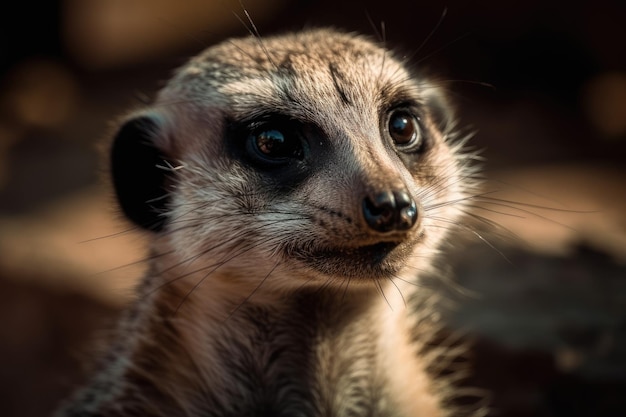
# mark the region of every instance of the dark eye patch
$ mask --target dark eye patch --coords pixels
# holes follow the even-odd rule
[[[267,167],[277,167],[304,160],[306,141],[302,133],[289,124],[280,124],[265,123],[255,128],[252,128],[245,140],[245,152],[252,163]]]
[[[234,158],[240,161],[243,165],[259,174],[261,179],[276,189],[292,189],[314,171],[321,168],[325,162],[329,151],[328,140],[321,128],[312,122],[304,121],[282,114],[269,113],[256,116],[250,119],[229,122],[225,138],[226,147]]]

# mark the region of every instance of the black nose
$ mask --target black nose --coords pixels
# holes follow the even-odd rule
[[[374,230],[378,232],[403,231],[410,229],[417,222],[417,205],[408,192],[403,190],[399,191],[396,190],[380,192],[372,197],[368,196],[364,198],[362,206],[364,217],[368,225]]]

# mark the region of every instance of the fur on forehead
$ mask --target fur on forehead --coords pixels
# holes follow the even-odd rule
[[[209,48],[190,62],[191,66],[205,62],[219,61],[222,66],[232,65],[238,69],[239,75],[249,73],[256,73],[287,66],[293,57],[309,57],[309,62],[331,62],[343,57],[353,63],[357,60],[370,58],[377,55],[381,57],[387,53],[385,49],[379,46],[372,40],[362,35],[343,32],[332,29],[316,29],[307,31],[272,36],[264,38],[248,37],[228,40],[220,44]]]
[[[250,37],[226,41],[208,49],[181,68],[161,94],[161,98],[187,96],[197,105],[220,102],[236,116],[240,114],[246,117],[251,117],[267,108],[277,111],[284,109],[296,117],[305,117],[319,114],[320,102],[333,107],[347,104],[360,109],[385,106],[390,99],[405,96],[415,100],[419,99],[418,91],[421,86],[417,85],[399,62],[385,49],[363,36],[326,29],[318,29],[306,32],[263,38]]]

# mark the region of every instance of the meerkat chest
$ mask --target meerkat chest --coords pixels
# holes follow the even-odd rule
[[[306,304],[279,316],[256,310],[242,312],[247,324],[238,323],[237,329],[247,328],[246,332],[230,333],[215,341],[212,351],[208,356],[212,357],[211,369],[220,368],[220,375],[214,375],[213,386],[222,387],[216,396],[220,410],[216,415],[300,416],[307,417],[362,415],[382,416],[395,416],[393,402],[386,389],[387,379],[379,363],[377,344],[378,336],[370,320],[355,320],[352,312],[334,313],[319,310],[316,306]]]

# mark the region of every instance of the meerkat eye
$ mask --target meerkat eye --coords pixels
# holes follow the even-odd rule
[[[265,156],[270,157],[275,157],[282,154],[285,148],[285,137],[280,131],[276,130],[270,130],[266,131],[263,131],[255,135],[254,139],[255,141],[256,149]]]
[[[422,146],[422,142],[423,142],[417,117],[407,110],[401,109],[391,112],[388,123],[388,132],[395,144],[403,151],[418,151]]]
[[[249,155],[255,160],[262,163],[275,165],[286,164],[291,159],[302,159],[303,153],[302,145],[299,137],[290,132],[272,128],[266,128],[262,127],[253,131],[248,137],[246,147]]]

